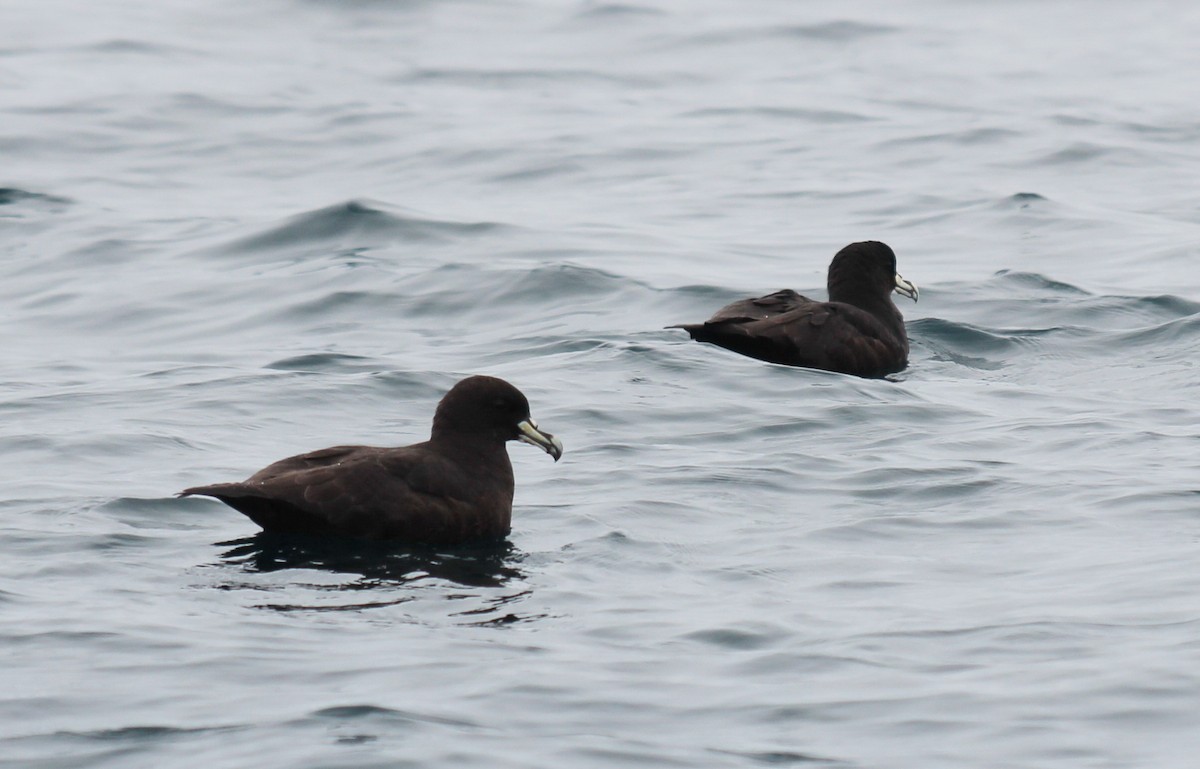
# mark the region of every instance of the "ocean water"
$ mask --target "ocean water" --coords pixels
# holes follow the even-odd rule
[[[885,2],[422,0],[106,3],[10,1],[0,12],[0,441],[0,766],[33,769],[221,767],[834,767],[841,769],[1194,767],[1200,744],[1200,190],[1200,126],[1191,79],[1200,64],[1198,5],[1185,2]],[[278,457],[343,442],[398,445],[424,439],[438,397],[473,372],[506,377],[529,395],[535,417],[567,445],[561,463],[515,443],[514,532],[503,545],[451,552],[275,539],[213,500],[173,498],[186,485],[239,479]],[[886,240],[922,300],[899,300],[913,344],[909,370],[881,381],[775,366],[695,343],[664,325],[702,319],[729,300],[788,287],[821,297],[828,258],[848,241]]]

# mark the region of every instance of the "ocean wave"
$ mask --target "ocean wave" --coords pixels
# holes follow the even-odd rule
[[[239,239],[222,247],[223,251],[240,253],[292,249],[310,250],[314,248],[376,245],[394,242],[441,242],[487,235],[499,229],[501,225],[488,222],[459,222],[427,218],[388,211],[385,204],[369,201],[353,200],[293,216],[286,222],[254,235]]]

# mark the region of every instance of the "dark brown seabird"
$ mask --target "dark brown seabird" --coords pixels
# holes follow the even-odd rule
[[[829,302],[813,301],[788,288],[759,298],[741,300],[725,306],[705,323],[670,326],[687,330],[694,340],[712,343],[744,355],[775,363],[827,370],[867,377],[880,377],[905,369],[909,348],[902,315],[889,296],[893,290],[917,301],[919,289],[896,272],[896,256],[890,247],[876,240],[849,244],[836,254],[830,265],[827,280]]]
[[[503,538],[510,532],[514,484],[513,469],[504,443],[513,439],[540,447],[557,461],[563,453],[562,441],[540,429],[530,415],[528,400],[517,388],[502,379],[475,375],[457,383],[437,404],[430,440],[405,447],[338,446],[292,457],[273,463],[242,482],[190,487],[179,494],[212,496],[243,513],[267,531],[348,537],[444,545]]]

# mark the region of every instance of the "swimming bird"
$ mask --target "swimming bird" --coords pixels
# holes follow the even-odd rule
[[[473,376],[456,383],[437,404],[429,441],[396,448],[350,445],[332,447],[280,460],[253,474],[246,481],[190,487],[179,494],[211,496],[240,511],[268,531],[448,545],[504,537],[510,532],[514,484],[513,469],[504,443],[514,439],[540,447],[558,461],[564,449],[560,439],[540,429],[531,417],[527,398],[512,384],[494,377]]]
[[[893,290],[916,301],[919,289],[897,273],[895,254],[891,248],[878,240],[852,243],[839,251],[830,264],[827,279],[829,302],[813,301],[788,288],[762,297],[732,302],[703,323],[670,326],[688,331],[692,339],[712,343],[744,355],[775,363],[827,370],[867,377],[880,377],[906,368],[909,347],[902,316],[890,297]]]

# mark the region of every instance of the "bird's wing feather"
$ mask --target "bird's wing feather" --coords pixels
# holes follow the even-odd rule
[[[760,297],[740,300],[729,304],[717,311],[706,323],[713,323],[740,320],[762,320],[792,311],[813,303],[812,301],[790,289],[785,289]]]
[[[318,532],[335,531],[357,537],[411,539],[415,531],[428,541],[454,538],[460,529],[469,528],[473,506],[459,495],[458,468],[417,446],[385,451],[352,446],[340,446],[291,457],[268,466],[243,482],[189,488],[183,493],[213,496],[236,508],[267,529]]]
[[[696,339],[717,344],[737,352],[773,362],[872,376],[880,376],[903,367],[906,354],[892,333],[874,316],[851,305],[805,301],[789,311],[760,318],[737,317],[733,315],[722,317],[724,310],[702,326],[688,329]]]

